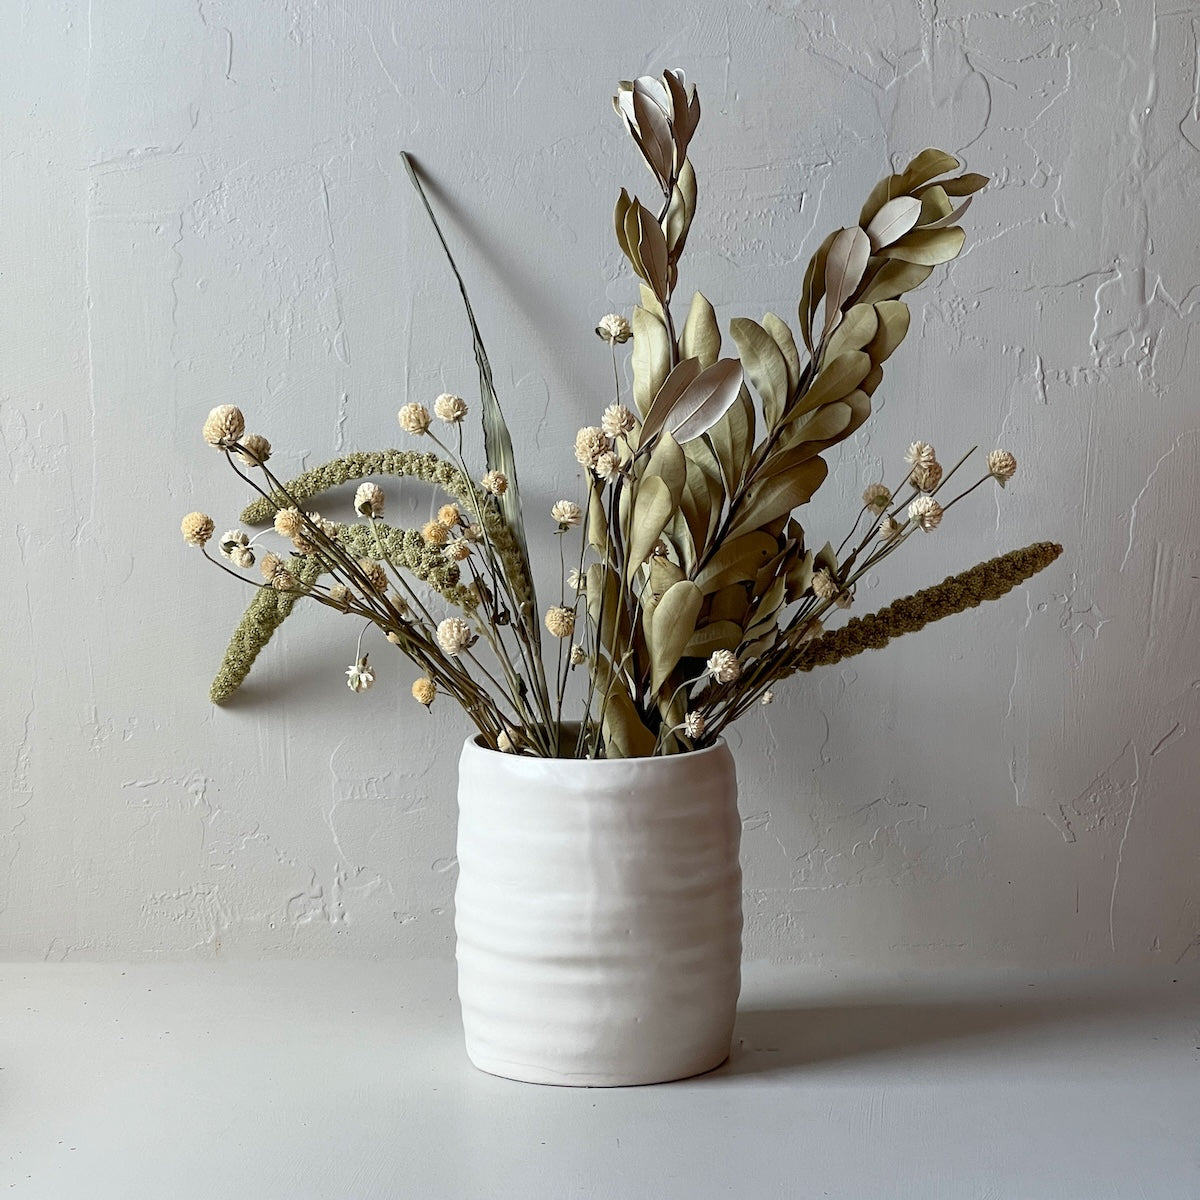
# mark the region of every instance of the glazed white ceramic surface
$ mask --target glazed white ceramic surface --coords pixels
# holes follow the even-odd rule
[[[467,741],[460,760],[456,920],[459,991],[468,1056],[483,1071],[529,1082],[585,1086],[611,1086],[660,1082],[701,1073],[722,1063],[729,1051],[740,980],[742,913],[736,780],[732,756],[724,744],[691,754],[648,759],[603,761],[534,759],[500,754]]]

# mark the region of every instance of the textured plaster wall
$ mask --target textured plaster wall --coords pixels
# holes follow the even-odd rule
[[[379,685],[358,698],[341,683],[357,631],[322,612],[298,613],[263,657],[239,704],[214,710],[205,689],[247,596],[179,542],[179,515],[197,506],[234,525],[243,491],[198,435],[209,406],[234,400],[275,443],[281,471],[397,441],[396,406],[474,387],[469,344],[455,294],[397,160],[409,147],[434,179],[476,301],[518,445],[531,521],[576,484],[570,437],[611,398],[608,358],[590,328],[636,295],[609,231],[616,189],[649,183],[608,104],[618,78],[681,64],[699,84],[705,113],[693,152],[702,192],[681,291],[702,287],[722,315],[794,314],[805,260],[825,231],[851,221],[873,180],[928,143],[951,149],[996,180],[969,213],[967,252],[913,298],[913,333],[891,365],[874,420],[842,452],[805,522],[812,541],[838,540],[860,489],[920,436],[951,460],[975,442],[1012,448],[1022,468],[1010,491],[983,490],[859,598],[863,609],[1012,546],[1051,536],[1067,545],[1061,562],[1017,596],[795,685],[739,727],[749,954],[810,962],[1174,962],[1200,956],[1200,656],[1197,652],[1200,260],[1195,215],[1200,194],[1200,7],[1185,0],[1081,0],[988,7],[975,0],[566,5],[556,2],[413,4],[222,0],[7,1],[0,8],[0,568],[5,600],[0,662],[0,953],[14,958],[451,954],[455,757],[466,725],[446,707],[431,719],[408,700],[409,669],[375,644]],[[430,498],[389,487],[393,508],[421,517]]]

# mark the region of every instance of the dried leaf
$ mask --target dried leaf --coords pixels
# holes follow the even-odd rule
[[[922,212],[922,201],[910,196],[900,196],[884,204],[871,220],[865,231],[869,239],[873,251],[888,245],[909,231],[916,223]]]
[[[686,577],[682,568],[676,563],[664,556],[653,556],[650,562],[650,588],[653,596],[659,598],[674,584]]]
[[[840,321],[842,307],[858,287],[870,256],[870,241],[860,227],[856,226],[839,231],[829,249],[825,269],[825,319],[822,338],[828,336]]]
[[[807,502],[824,481],[828,473],[828,465],[818,457],[810,459],[788,471],[756,481],[748,490],[728,535],[733,536],[746,531],[765,527],[778,518],[786,516],[795,508]]]
[[[823,361],[827,363],[844,353],[864,349],[877,334],[879,319],[873,305],[856,304],[847,310],[842,322],[826,342],[822,355]]]
[[[742,584],[735,584],[724,588],[712,596],[709,609],[709,624],[727,620],[742,628],[749,609],[749,596],[747,587]]]
[[[731,494],[739,487],[747,469],[755,438],[755,417],[753,404],[747,389],[743,386],[733,404],[725,415],[709,432],[708,436],[717,458],[726,484],[727,491]]]
[[[665,377],[653,398],[653,402],[645,413],[639,444],[645,446],[656,436],[687,389],[701,374],[702,368],[698,358],[684,358]]]
[[[925,281],[932,272],[932,267],[896,260],[882,262],[880,267],[868,281],[857,299],[862,303],[873,303],[894,299],[918,286]]]
[[[635,199],[631,213],[636,213],[638,254],[644,269],[644,277],[661,303],[669,293],[667,246],[664,233],[656,218]]]
[[[730,333],[738,349],[743,369],[761,398],[767,431],[773,430],[783,417],[789,397],[787,365],[782,353],[773,338],[762,326],[747,318],[735,318],[730,324]]]
[[[666,591],[653,614],[652,630],[648,638],[651,664],[651,691],[657,692],[675,668],[694,632],[703,601],[703,593],[691,580],[681,580]]]
[[[644,724],[624,685],[617,680],[608,691],[602,718],[606,741],[606,756],[610,758],[642,758],[652,756],[656,747],[656,737]]]
[[[955,226],[950,228],[913,231],[894,244],[881,250],[880,257],[923,266],[933,266],[949,261],[957,256],[965,240],[965,231],[960,227]]]
[[[903,176],[894,174],[885,177],[876,183],[860,211],[859,225],[865,229],[887,202],[909,191],[903,185]]]
[[[632,361],[634,399],[640,414],[644,417],[670,371],[670,342],[664,322],[640,305],[634,309],[632,318],[633,340]]]
[[[901,301],[895,300],[879,301],[873,306],[878,319],[878,328],[869,345],[865,347],[866,351],[877,366],[888,359],[907,334],[910,323],[910,313],[907,305]]]
[[[966,173],[961,176],[943,181],[940,185],[948,196],[955,197],[974,194],[991,182],[988,176],[976,173]],[[923,189],[916,189],[915,194],[920,195]]]
[[[694,581],[706,596],[735,583],[753,580],[760,569],[779,550],[776,539],[756,529],[739,537],[725,539]]]
[[[801,367],[798,348],[788,325],[775,314],[766,313],[762,322],[763,327],[771,336],[783,356],[787,368],[789,398],[793,396],[799,385],[801,374]]]
[[[652,475],[660,478],[667,486],[673,508],[678,506],[687,480],[687,461],[683,450],[669,433],[664,433],[659,439],[641,475],[641,482]]]
[[[721,335],[713,305],[698,291],[693,296],[679,340],[681,358],[697,358],[704,369],[712,365],[718,360],[721,343]]]
[[[632,96],[632,106],[643,152],[654,173],[665,188],[673,172],[674,146],[667,115],[650,93],[644,77],[634,81]]]
[[[722,620],[708,623],[697,630],[684,648],[682,657],[699,658],[706,658],[719,649],[735,650],[741,644],[743,633],[741,626],[733,621]]]
[[[667,483],[656,475],[641,479],[634,496],[628,543],[627,578],[631,580],[650,554],[654,546],[671,518],[676,506]]]
[[[953,206],[943,187],[935,184],[924,190],[920,198],[921,210],[917,224],[920,228],[925,228],[949,215],[953,211]]]
[[[743,379],[742,365],[735,359],[720,359],[713,366],[702,371],[682,394],[664,421],[664,426],[681,444],[708,431],[725,413],[735,401]]]
[[[695,173],[690,161],[685,159],[680,170],[676,185],[673,190],[665,224],[665,233],[670,262],[674,265],[682,254],[695,213],[697,197],[697,183]],[[671,283],[673,288],[675,280],[673,271]]]
[[[957,169],[960,165],[959,160],[946,152],[933,148],[926,148],[911,160],[900,177],[903,191],[911,193],[914,189],[941,175]]]
[[[828,235],[809,262],[806,270],[798,316],[802,337],[810,354],[814,353],[815,339],[813,334],[815,315],[825,290],[825,275],[828,253],[839,231],[835,231]]]
[[[922,225],[922,229],[939,229],[956,224],[968,209],[973,201],[973,196],[968,196],[964,201],[945,216],[935,221]]]
[[[767,458],[760,468],[759,475],[764,478],[790,469],[820,453],[831,441],[840,440],[853,419],[854,409],[844,401],[837,401],[823,405],[808,417],[789,428],[787,439],[778,450]]]
[[[871,357],[860,351],[853,351],[838,356],[824,366],[809,389],[788,415],[788,420],[791,421],[823,405],[843,398],[856,388],[872,367]]]

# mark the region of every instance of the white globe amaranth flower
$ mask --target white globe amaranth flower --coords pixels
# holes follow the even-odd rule
[[[552,636],[561,639],[569,638],[573,635],[575,626],[575,613],[573,609],[562,606],[553,606],[546,611],[545,624]]]
[[[250,539],[247,534],[239,529],[234,529],[224,533],[219,540],[220,553],[228,559],[232,559],[235,553],[249,548]]]
[[[592,469],[598,478],[606,481],[620,474],[621,466],[618,456],[612,451],[607,451],[599,455]]]
[[[415,436],[427,434],[431,422],[430,413],[423,405],[411,401],[400,408],[397,415],[399,424],[403,431]]]
[[[472,552],[472,544],[464,538],[457,538],[445,546],[444,553],[448,561],[455,562],[461,562],[469,558]]]
[[[379,561],[369,558],[359,559],[357,566],[365,577],[368,585],[372,590],[382,595],[386,595],[388,588],[388,578],[386,570]]]
[[[1015,474],[1017,467],[1017,462],[1014,456],[1008,451],[997,448],[988,454],[987,463],[990,475],[1003,487]]]
[[[470,625],[463,618],[453,617],[442,620],[437,627],[436,636],[440,647],[449,656],[456,657],[469,648],[476,639]]]
[[[706,728],[706,721],[702,712],[694,711],[686,714],[683,726],[683,731],[688,738],[694,740],[703,736]]]
[[[862,498],[864,506],[878,513],[882,513],[892,501],[891,491],[881,483],[872,483],[863,491]]]
[[[205,442],[216,447],[224,447],[240,438],[245,430],[244,417],[240,409],[233,405],[220,405],[212,409],[205,420],[203,428],[203,437]]]
[[[460,424],[467,414],[468,408],[464,400],[459,396],[448,393],[442,393],[434,400],[434,414],[440,420],[448,424]]]
[[[577,592],[586,590],[586,573],[582,572],[576,568],[571,568],[568,573],[567,578],[567,583],[570,588]]]
[[[925,532],[929,532],[937,528],[943,518],[943,509],[939,502],[931,496],[923,495],[913,500],[908,509],[908,517]]]
[[[583,513],[580,505],[570,500],[562,499],[555,502],[550,510],[552,519],[561,527],[565,528],[578,526],[582,522]]]
[[[588,426],[579,430],[576,436],[575,445],[575,455],[577,462],[588,468],[594,468],[599,457],[610,449],[610,443],[607,436],[601,428]]]
[[[350,590],[347,586],[341,583],[334,583],[329,590],[329,597],[332,602],[346,611],[349,607],[352,597]],[[261,570],[266,574],[265,559]],[[268,578],[273,577],[274,572]]]
[[[181,522],[181,533],[186,543],[199,547],[204,546],[212,536],[215,530],[215,525],[211,517],[201,512],[194,512],[186,515]]]
[[[303,528],[303,520],[298,509],[293,507],[279,509],[276,513],[274,519],[274,529],[280,536],[290,539],[295,538]]]
[[[613,440],[632,431],[636,423],[636,418],[632,411],[623,405],[614,404],[607,407],[602,415],[601,427],[606,435]]]
[[[481,486],[488,492],[498,497],[502,496],[507,492],[509,484],[507,476],[503,472],[492,470],[486,473],[481,481]]]
[[[769,688],[762,694],[760,702],[763,706],[768,706],[774,702],[774,693],[772,689]]]
[[[742,668],[740,663],[734,652],[727,649],[720,649],[713,652],[707,661],[707,670],[718,683],[725,684],[734,682],[741,676]]]
[[[377,484],[373,482],[364,482],[357,488],[354,499],[354,508],[359,515],[370,518],[379,518],[383,516],[385,500],[383,489]]]
[[[822,567],[814,573],[811,584],[813,592],[820,600],[832,600],[838,595],[840,588],[832,573],[826,568]]]
[[[578,644],[573,644],[570,651],[570,663],[572,667],[581,665],[587,661],[587,655],[584,649]]]
[[[375,675],[373,669],[368,666],[368,655],[360,658],[346,670],[347,684],[353,692],[360,693],[370,689],[375,681]]]
[[[902,529],[902,525],[891,516],[889,515],[882,518],[877,528],[876,535],[880,540],[887,541],[892,540],[899,535]]]
[[[631,326],[626,318],[620,314],[610,313],[601,318],[596,328],[596,334],[609,344],[622,344],[628,341],[632,336]]]
[[[919,464],[914,467],[910,475],[910,481],[914,487],[923,492],[932,492],[937,488],[941,481],[943,474],[943,469],[937,460],[927,464]]]
[[[432,679],[425,677],[415,680],[411,690],[414,700],[428,708],[432,704],[437,694],[436,685]]]
[[[926,466],[936,462],[936,454],[933,447],[929,444],[921,441],[914,441],[908,448],[905,454],[905,461],[911,466]]]
[[[258,434],[248,434],[241,438],[240,444],[241,448],[236,452],[236,456],[245,464],[252,467],[259,466],[269,460],[271,453],[271,444],[266,438]]]
[[[439,521],[433,520],[428,522],[422,527],[421,534],[423,539],[427,545],[441,547],[446,546],[450,541],[451,529]]]

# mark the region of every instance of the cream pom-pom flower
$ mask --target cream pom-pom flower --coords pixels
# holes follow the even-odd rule
[[[434,414],[440,420],[448,424],[460,424],[467,414],[468,408],[464,400],[459,396],[448,393],[442,393],[434,400]]]
[[[629,321],[622,314],[610,313],[601,318],[596,328],[597,335],[610,344],[623,344],[633,336]]]
[[[215,530],[215,525],[211,517],[201,512],[193,512],[186,515],[181,522],[181,533],[186,543],[193,546],[202,547],[209,541]]]
[[[450,529],[439,521],[435,520],[426,523],[421,530],[422,537],[427,545],[443,547],[450,541]]]
[[[881,483],[872,483],[863,491],[862,498],[864,506],[880,514],[891,503],[892,497],[890,490]]]
[[[688,738],[693,740],[703,736],[706,728],[706,721],[702,712],[694,711],[686,714],[683,726],[683,731]]]
[[[216,447],[224,447],[240,438],[245,430],[244,417],[240,409],[233,405],[220,405],[212,409],[205,420],[203,428],[203,437],[205,442]]]
[[[385,496],[382,488],[374,482],[364,482],[357,488],[354,499],[354,508],[359,515],[370,518],[379,518],[383,516],[385,501]]]
[[[915,441],[909,445],[905,455],[905,461],[911,466],[926,466],[936,461],[936,454],[934,449],[930,444],[920,441]]]
[[[369,586],[381,595],[386,593],[388,589],[388,578],[386,570],[382,564],[375,559],[365,558],[358,561],[359,570],[363,573]]]
[[[894,517],[887,515],[882,518],[877,528],[876,535],[881,541],[888,541],[892,540],[899,535],[903,527]]]
[[[462,520],[460,510],[458,506],[449,502],[439,508],[436,519],[445,526],[452,528],[459,524]]]
[[[433,680],[426,677],[416,679],[412,686],[412,695],[415,700],[427,708],[432,704],[437,694],[437,688]]]
[[[1018,466],[1015,458],[1009,451],[999,449],[991,451],[986,459],[990,475],[1003,487],[1014,475]]]
[[[623,405],[614,404],[607,407],[602,416],[601,427],[608,438],[614,439],[633,430],[636,423],[636,418],[632,411]]]
[[[707,661],[706,667],[708,671],[717,682],[723,684],[735,682],[741,676],[742,670],[741,664],[733,651],[726,649],[720,649],[713,652]]]
[[[236,452],[236,456],[245,464],[252,467],[258,466],[270,459],[272,449],[270,442],[261,435],[252,433],[241,438],[240,444],[241,448]]]
[[[936,460],[927,464],[919,464],[914,467],[910,475],[910,481],[914,487],[923,492],[932,492],[937,488],[941,481],[943,474],[943,467]]]
[[[491,470],[484,475],[481,481],[482,487],[490,493],[498,497],[503,496],[508,490],[508,478],[504,473],[496,470]]]
[[[558,525],[565,528],[578,526],[582,520],[583,513],[581,507],[572,500],[562,499],[555,502],[551,509],[551,517]]]
[[[553,606],[547,610],[545,618],[546,627],[553,637],[564,639],[572,636],[575,628],[575,613],[573,609],[562,606]]]
[[[399,424],[403,431],[415,436],[427,434],[431,422],[430,413],[423,405],[411,401],[400,408],[397,415]]]
[[[830,571],[826,568],[821,568],[814,573],[811,584],[813,592],[820,600],[831,600],[837,596],[840,589],[836,580]]]
[[[364,655],[348,668],[346,672],[347,678],[347,684],[353,692],[360,693],[370,689],[376,680],[374,670],[368,666],[368,656]]]
[[[461,618],[453,617],[442,620],[437,627],[436,636],[440,647],[449,656],[456,657],[473,644],[476,638],[469,624]]]
[[[913,500],[908,509],[908,517],[914,522],[925,532],[929,532],[937,528],[943,518],[943,508],[937,500],[930,496],[922,495]]]
[[[576,436],[575,445],[575,455],[577,462],[588,468],[594,468],[599,457],[610,448],[609,439],[601,428],[588,426],[579,430]]]

